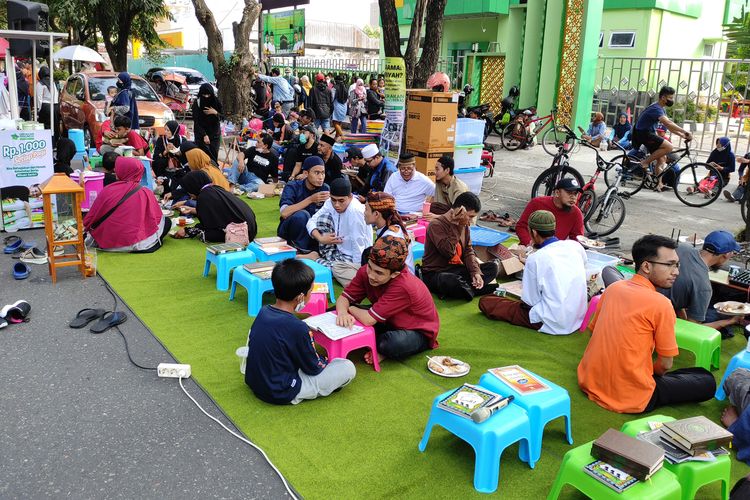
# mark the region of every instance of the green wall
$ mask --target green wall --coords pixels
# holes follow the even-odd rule
[[[559,73],[559,61],[561,52],[564,6],[563,1],[548,0],[546,9],[543,46],[537,103],[537,108],[540,116],[547,115],[557,100],[557,85]]]
[[[720,5],[723,10],[722,0],[604,0],[604,10],[651,9],[658,9],[696,18],[700,17],[705,3],[708,8],[704,10],[713,9],[715,5]]]

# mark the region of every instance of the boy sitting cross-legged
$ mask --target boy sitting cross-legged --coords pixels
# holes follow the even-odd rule
[[[309,300],[315,276],[311,268],[299,260],[287,259],[275,265],[271,278],[277,300],[274,304],[263,307],[256,318],[249,333],[245,382],[259,399],[272,404],[297,404],[304,400],[325,396],[346,385],[355,377],[356,371],[352,362],[346,359],[335,359],[328,361],[317,354],[313,342],[313,338],[306,323],[297,318],[294,313],[300,311]]]

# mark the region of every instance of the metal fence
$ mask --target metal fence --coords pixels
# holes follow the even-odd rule
[[[705,153],[713,149],[716,139],[723,136],[731,137],[734,151],[741,155],[750,151],[750,100],[747,95],[750,84],[750,60],[722,59],[681,59],[609,57],[599,58],[594,91],[593,110],[603,112],[607,126],[612,126],[620,113],[624,112],[630,115],[632,124],[644,108],[658,99],[659,88],[667,84],[676,90],[675,105],[668,110],[668,116],[680,126],[692,132],[694,136],[693,147]]]

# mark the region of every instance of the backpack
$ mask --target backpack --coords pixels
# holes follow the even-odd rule
[[[225,229],[225,243],[238,243],[242,245],[249,245],[249,231],[247,222],[243,222],[241,223],[229,223]]]
[[[715,187],[718,182],[718,177],[714,176],[709,177],[705,178],[700,181],[698,186],[698,190],[702,193],[707,194],[711,192]]]

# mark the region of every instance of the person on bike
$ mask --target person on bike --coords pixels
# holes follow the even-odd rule
[[[604,121],[604,115],[600,112],[595,112],[591,123],[590,124],[586,133],[582,135],[582,139],[588,142],[593,146],[599,148],[603,151],[607,149],[608,144],[606,132],[606,125]]]
[[[666,160],[666,156],[672,151],[673,147],[671,143],[658,136],[656,132],[656,124],[662,124],[670,131],[688,141],[692,140],[692,134],[677,125],[666,116],[665,108],[674,105],[675,89],[664,85],[659,92],[658,101],[645,108],[640,114],[634,128],[632,135],[632,144],[634,149],[638,149],[642,145],[646,147],[650,154],[640,162],[645,171],[652,162],[656,161],[655,174],[658,179],[656,190],[661,191],[665,188],[659,175]]]
[[[534,198],[527,204],[516,225],[516,231],[520,244],[528,247],[532,242],[528,221],[531,214],[538,210],[548,210],[555,216],[556,222],[555,236],[561,240],[571,239],[575,240],[578,236],[584,234],[583,214],[576,204],[577,198],[582,189],[578,182],[572,178],[563,178],[556,184],[552,196],[542,196]]]

